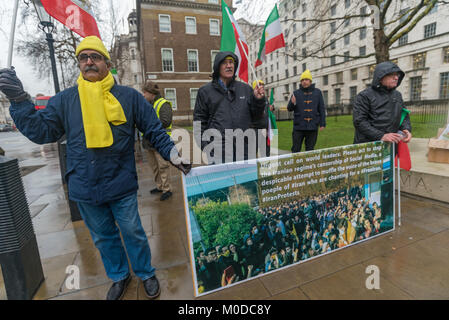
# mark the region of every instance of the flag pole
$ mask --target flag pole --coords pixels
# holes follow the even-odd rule
[[[8,56],[7,61],[7,68],[10,68],[12,64],[13,49],[15,34],[16,24],[18,9],[19,0],[16,0],[14,4],[14,8],[10,33],[9,44]]]

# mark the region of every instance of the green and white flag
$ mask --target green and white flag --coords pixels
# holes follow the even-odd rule
[[[277,5],[276,4],[269,16],[264,29],[260,45],[260,48],[257,60],[255,66],[256,67],[262,64],[266,59],[266,55],[280,48],[285,47],[285,42],[281,26],[280,21]]]

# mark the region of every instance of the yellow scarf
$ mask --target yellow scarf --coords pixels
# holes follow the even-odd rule
[[[77,80],[82,112],[83,122],[87,148],[104,148],[113,145],[113,137],[111,128],[109,122],[116,126],[127,122],[123,109],[120,103],[110,92],[114,84],[114,79],[111,73],[101,81],[95,82],[90,82],[84,79],[81,74]]]

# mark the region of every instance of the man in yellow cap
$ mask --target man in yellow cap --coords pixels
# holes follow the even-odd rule
[[[138,211],[137,198],[138,185],[134,154],[134,128],[137,127],[165,159],[176,163],[176,167],[186,174],[190,171],[190,165],[181,163],[176,149],[172,141],[163,128],[153,109],[139,92],[133,89],[117,85],[109,70],[111,66],[110,57],[104,45],[99,38],[93,36],[85,38],[79,45],[76,52],[81,73],[76,86],[59,93],[50,99],[45,109],[36,112],[34,105],[25,91],[13,68],[0,70],[0,90],[4,92],[11,101],[10,113],[21,133],[34,142],[40,144],[56,142],[65,134],[67,138],[67,170],[64,176],[68,184],[69,198],[77,203],[82,217],[92,236],[93,241],[100,252],[107,275],[114,282],[107,294],[107,299],[116,300],[122,297],[131,278],[127,255],[135,274],[143,281],[143,286],[148,297],[155,298],[160,294],[159,283],[155,275],[155,269],[151,264],[151,253],[147,237],[141,223]],[[122,244],[120,232],[126,249]]]
[[[312,75],[309,70],[305,70],[300,77],[300,88],[294,92],[288,104],[287,109],[290,111],[294,111],[294,123],[292,135],[292,153],[300,152],[304,140],[305,142],[305,150],[309,151],[314,149],[318,135],[318,129],[323,130],[326,125],[326,121],[324,100],[321,91],[312,82]]]

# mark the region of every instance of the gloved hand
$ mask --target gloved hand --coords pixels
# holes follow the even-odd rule
[[[182,172],[186,175],[190,172],[192,168],[192,164],[181,158],[179,158],[180,160],[179,162],[177,161],[174,162],[170,161],[171,164]]]
[[[14,67],[9,68],[0,69],[0,91],[2,91],[10,101],[19,103],[26,100],[30,98],[29,94],[23,90],[23,86],[21,82],[18,78],[14,69]]]

